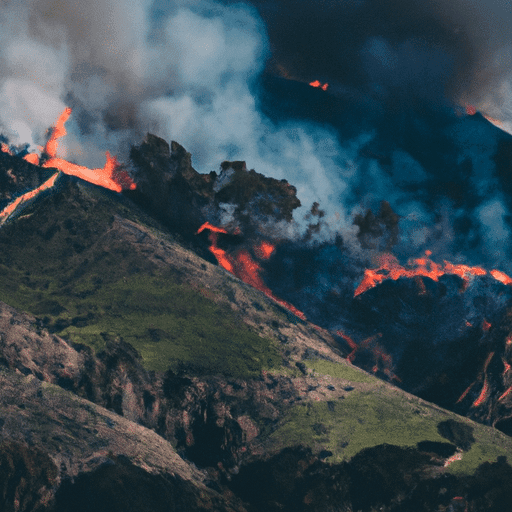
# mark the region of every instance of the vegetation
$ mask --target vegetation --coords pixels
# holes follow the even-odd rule
[[[302,444],[310,447],[314,450],[326,450],[332,454],[325,460],[336,463],[349,460],[362,450],[383,444],[389,444],[404,447],[416,447],[420,442],[428,441],[438,443],[447,441],[439,432],[438,425],[448,418],[456,418],[474,426],[474,435],[476,442],[463,452],[461,460],[455,460],[448,468],[448,472],[455,474],[472,474],[481,463],[497,461],[500,455],[508,455],[508,459],[512,461],[512,447],[507,436],[491,428],[465,420],[424,403],[414,397],[406,398],[401,394],[392,392],[387,386],[372,386],[370,390],[365,386],[357,385],[358,380],[353,379],[354,387],[338,400],[319,402],[307,401],[295,406],[287,412],[270,438],[280,448]],[[339,377],[345,381],[348,377],[345,368],[352,369],[336,363],[324,362],[331,375],[336,373],[336,366],[339,371]],[[308,363],[318,371],[321,367],[318,361]],[[368,376],[377,383],[378,379]]]
[[[86,344],[97,350],[103,349],[107,341],[121,339],[133,345],[141,354],[147,369],[164,371],[170,368],[174,371],[196,374],[220,374],[236,377],[248,377],[258,375],[261,369],[279,366],[281,361],[277,347],[270,341],[254,333],[226,307],[219,306],[184,282],[179,272],[169,268],[160,268],[132,245],[110,233],[116,215],[134,218],[137,210],[125,205],[109,193],[88,185],[78,185],[71,180],[61,186],[62,190],[37,202],[37,210],[27,209],[23,218],[0,229],[0,300],[35,315],[47,329],[73,341]]]

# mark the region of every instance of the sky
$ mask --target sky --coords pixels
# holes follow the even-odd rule
[[[305,226],[304,216],[315,200],[327,213],[321,237],[328,239],[338,234],[354,246],[358,229],[353,223],[354,216],[387,200],[400,216],[401,244],[396,251],[404,257],[419,254],[428,247],[436,256],[509,267],[511,200],[505,186],[507,167],[496,170],[496,154],[508,145],[511,139],[479,116],[468,116],[464,108],[468,105],[506,124],[512,117],[510,63],[512,35],[512,15],[506,1],[458,0],[427,0],[420,3],[407,0],[285,0],[241,2],[202,0],[151,1],[3,0],[0,4],[0,130],[14,144],[29,144],[30,151],[45,143],[46,132],[67,105],[73,109],[60,150],[61,156],[90,167],[103,167],[106,149],[126,160],[131,144],[140,142],[147,131],[182,144],[192,155],[193,165],[201,173],[217,170],[223,160],[245,160],[249,168],[296,185],[303,207],[296,213],[297,233]],[[306,84],[315,79],[330,83],[325,102],[309,92]],[[303,105],[316,102],[321,107],[305,115]]]

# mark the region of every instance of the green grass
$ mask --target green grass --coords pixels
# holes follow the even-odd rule
[[[256,376],[263,369],[279,367],[282,360],[276,344],[252,332],[228,307],[221,307],[187,284],[179,272],[171,268],[159,268],[128,242],[108,234],[114,221],[115,214],[130,218],[132,211],[106,192],[71,182],[62,186],[63,190],[47,197],[26,210],[27,216],[0,228],[0,300],[36,316],[45,327],[67,339],[86,344],[97,350],[104,348],[107,342],[121,339],[133,345],[141,354],[147,369],[164,371],[168,368],[193,374],[220,374],[236,377]]]
[[[306,443],[313,447],[322,445],[322,449],[330,450],[333,454],[328,460],[334,462],[349,459],[362,449],[385,443],[401,446],[414,446],[420,441],[426,440],[435,441],[446,441],[437,433],[436,423],[428,410],[422,410],[408,403],[399,395],[388,395],[381,387],[369,392],[350,391],[343,399],[330,402],[308,402],[294,407],[287,413],[279,428],[270,436],[287,446]]]
[[[304,361],[307,367],[323,375],[328,375],[332,377],[338,378],[358,383],[371,383],[376,384],[380,382],[378,379],[367,374],[362,371],[352,367],[347,364],[342,364],[321,359],[316,359],[314,360],[308,360]]]
[[[329,402],[306,402],[296,406],[287,412],[276,430],[270,435],[270,439],[280,448],[302,444],[310,447],[314,450],[330,450],[332,454],[326,461],[335,463],[350,459],[362,449],[376,446],[384,443],[406,447],[415,447],[419,441],[449,442],[437,432],[437,424],[451,416],[458,421],[470,421],[451,414],[441,412],[427,405],[416,403],[397,393],[391,393],[383,386],[370,391],[351,391],[342,399]],[[462,460],[453,462],[446,470],[451,473],[460,475],[465,474],[472,474],[481,463],[496,461],[499,455],[507,455],[512,462],[512,440],[491,428],[470,422],[475,430],[476,441],[468,452],[463,453]]]
[[[121,338],[136,348],[141,354],[147,369],[163,371],[170,367],[173,371],[185,370],[196,374],[221,374],[238,377],[256,376],[262,368],[269,369],[280,365],[281,358],[274,343],[252,332],[226,308],[215,304],[190,287],[173,282],[172,274],[163,273],[155,276],[133,276],[104,287],[85,299],[68,304],[67,315],[82,315],[71,319],[72,324],[58,332],[62,336],[76,342],[86,343],[98,350],[103,348],[107,340]]]

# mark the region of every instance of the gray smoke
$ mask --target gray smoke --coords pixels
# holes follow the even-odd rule
[[[3,0],[0,5],[0,129],[14,145],[28,143],[32,151],[45,142],[45,133],[66,106],[74,108],[60,150],[63,157],[90,167],[102,166],[106,149],[126,160],[131,143],[138,143],[147,131],[182,144],[193,156],[193,165],[201,172],[216,171],[221,160],[246,160],[248,168],[295,184],[304,207],[296,217],[299,222],[315,200],[326,210],[326,238],[340,232],[347,243],[355,239],[357,232],[351,217],[385,198],[402,217],[403,242],[413,254],[428,246],[442,255],[455,252],[446,235],[484,241],[498,254],[488,256],[494,262],[504,261],[509,245],[508,209],[493,175],[493,156],[497,146],[496,134],[474,121],[436,129],[431,148],[449,142],[445,160],[430,162],[424,151],[400,147],[383,136],[391,131],[381,117],[375,127],[367,126],[344,138],[334,125],[286,117],[271,121],[260,109],[259,78],[265,70],[294,80],[330,82],[331,91],[344,97],[366,98],[376,111],[394,113],[394,130],[401,128],[399,114],[426,101],[434,110],[469,104],[506,123],[512,116],[510,105],[510,43],[512,39],[512,20],[508,4],[503,0],[488,3],[481,0],[337,0],[253,0],[249,3],[206,0],[90,0]],[[471,201],[442,196],[434,182],[450,167],[458,168],[455,180],[478,190]],[[418,138],[430,138],[433,127],[426,123]],[[379,154],[379,145],[386,145],[385,163],[372,155]],[[483,142],[480,148],[465,143],[476,138]],[[464,174],[463,159],[469,162],[469,174]],[[459,222],[466,231],[453,228]]]

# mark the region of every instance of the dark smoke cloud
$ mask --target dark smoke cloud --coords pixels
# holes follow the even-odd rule
[[[490,2],[483,0],[426,0],[418,3],[408,0],[278,0],[271,2],[264,0],[251,0],[257,7],[267,25],[272,53],[272,67],[277,72],[308,81],[315,77],[383,95],[391,94],[396,88],[401,96],[406,93],[441,101],[440,92],[455,101],[470,102],[498,119],[508,117],[501,111],[510,107],[510,49],[512,41],[512,16],[509,3],[505,0]]]
[[[247,167],[296,185],[303,206],[295,218],[305,228],[303,217],[315,200],[326,213],[317,239],[330,240],[341,234],[346,246],[358,252],[358,227],[353,224],[354,216],[387,200],[400,217],[400,242],[393,250],[404,259],[428,248],[437,256],[506,266],[510,242],[508,189],[499,185],[508,170],[495,171],[495,154],[505,136],[480,117],[468,118],[457,105],[472,103],[483,112],[506,123],[511,118],[509,65],[512,24],[508,4],[503,0],[488,4],[480,0],[431,0],[420,2],[400,0],[277,0],[269,1],[157,0],[118,1],[4,0],[0,5],[0,129],[15,144],[28,143],[33,150],[44,143],[46,129],[53,124],[65,106],[74,108],[60,155],[89,166],[103,166],[105,149],[126,159],[130,144],[139,142],[146,131],[180,143],[193,154],[193,163],[200,172],[215,171],[222,160],[247,160]],[[321,108],[298,115],[314,99],[307,83],[315,78],[330,84]],[[289,78],[281,84],[261,79],[277,76]],[[293,226],[287,236],[298,236]],[[289,93],[295,83],[298,95]]]

